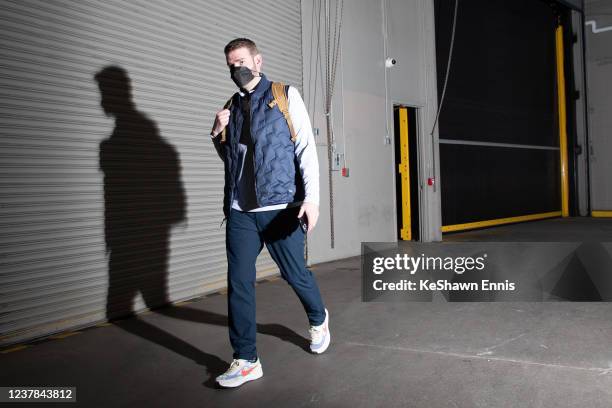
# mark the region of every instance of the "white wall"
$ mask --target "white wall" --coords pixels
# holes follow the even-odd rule
[[[593,32],[591,26],[586,26],[585,31],[586,65],[587,69],[589,140],[591,191],[591,209],[612,211],[612,183],[609,178],[612,173],[612,139],[609,134],[612,126],[612,30],[597,33]],[[585,5],[585,21],[594,20],[598,29],[612,26],[612,2],[599,0],[588,0]]]
[[[337,150],[344,152],[350,177],[343,177],[337,172],[332,173],[335,231],[335,249],[330,248],[330,221],[326,129],[322,95],[321,74],[325,75],[325,66],[316,66],[317,38],[312,26],[317,27],[319,0],[302,0],[302,23],[304,74],[304,98],[312,115],[313,127],[321,129],[317,139],[321,176],[321,214],[318,226],[309,237],[309,264],[358,255],[363,241],[396,241],[395,172],[393,144],[385,143],[388,122],[389,137],[393,138],[392,106],[396,102],[420,107],[421,116],[419,142],[421,153],[419,166],[424,189],[421,195],[421,236],[424,241],[441,240],[440,225],[440,209],[438,192],[426,185],[426,178],[433,175],[431,155],[432,150],[430,132],[437,107],[435,65],[433,0],[382,0],[378,1],[356,0],[344,1],[341,40],[341,52],[337,70],[332,113]],[[389,70],[385,80],[385,25],[388,36],[388,55],[397,59],[397,66]],[[323,7],[320,28],[320,61],[325,61],[324,45],[327,40],[323,30],[325,7]],[[330,10],[336,10],[336,1],[331,1]]]

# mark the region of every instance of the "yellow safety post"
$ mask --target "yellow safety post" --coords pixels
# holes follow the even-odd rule
[[[562,217],[569,217],[569,190],[568,167],[567,129],[566,114],[566,103],[565,84],[564,63],[563,40],[563,27],[559,24],[556,29],[556,58],[557,78],[558,100],[559,133],[560,145],[561,182],[561,209]]]
[[[408,127],[408,113],[407,108],[403,107],[399,107],[400,153],[401,160],[399,166],[399,172],[401,176],[402,206],[402,226],[400,233],[402,240],[411,240],[411,218],[410,195],[409,161]]]

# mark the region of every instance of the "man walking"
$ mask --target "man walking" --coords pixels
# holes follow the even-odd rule
[[[232,363],[225,373],[217,377],[217,382],[223,387],[235,387],[263,376],[262,366],[256,350],[255,267],[256,259],[265,244],[271,256],[278,266],[282,276],[296,293],[306,312],[310,325],[311,351],[318,354],[326,350],[330,343],[329,314],[323,303],[315,278],[305,266],[304,255],[305,234],[315,227],[319,213],[319,175],[317,154],[309,117],[303,101],[296,88],[285,89],[289,107],[289,119],[285,118],[279,107],[272,89],[272,84],[261,71],[263,60],[254,42],[245,38],[238,38],[228,43],[224,50],[231,77],[239,89],[225,108],[217,113],[211,134],[217,152],[224,161],[225,181],[223,210],[226,218],[226,246],[228,265],[228,313],[230,342],[234,351]]]

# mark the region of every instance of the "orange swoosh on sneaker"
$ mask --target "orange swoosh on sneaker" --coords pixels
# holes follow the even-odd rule
[[[241,375],[244,376],[248,375],[248,374],[256,368],[256,366],[253,366],[247,369],[242,369],[241,371]]]

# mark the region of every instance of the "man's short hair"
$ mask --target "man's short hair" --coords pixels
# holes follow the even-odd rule
[[[224,48],[224,52],[226,56],[232,51],[244,47],[248,49],[251,55],[255,55],[259,54],[256,44],[252,40],[245,38],[236,38],[228,43]]]

